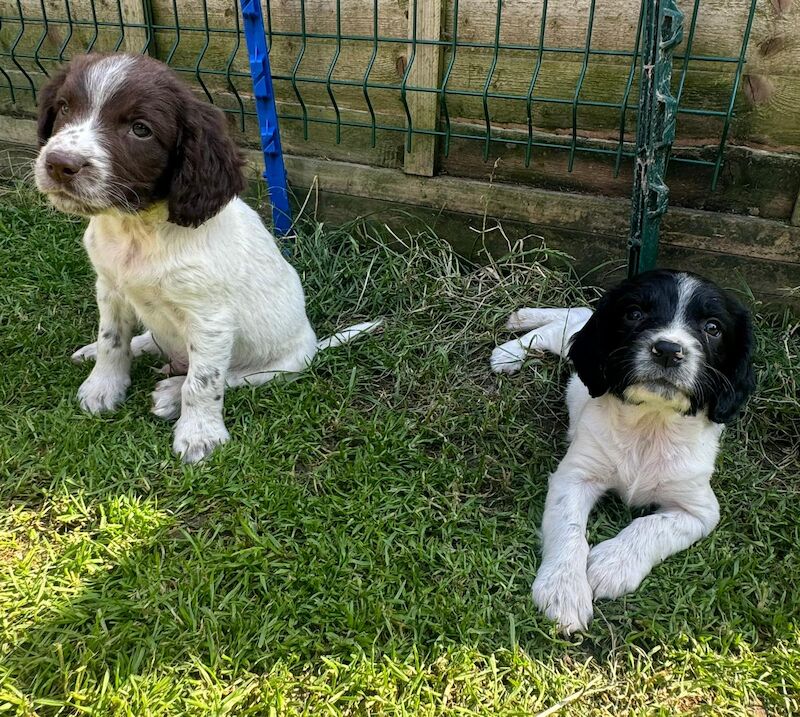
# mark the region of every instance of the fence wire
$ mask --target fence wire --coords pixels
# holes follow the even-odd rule
[[[622,161],[634,157],[642,12],[638,7],[627,21],[635,28],[626,47],[604,47],[595,27],[604,4],[586,0],[577,3],[586,19],[582,45],[558,45],[551,21],[555,0],[534,0],[523,6],[511,0],[491,0],[495,14],[478,31],[474,26],[476,6],[491,7],[482,0],[448,0],[440,30],[433,36],[420,32],[417,20],[425,0],[407,0],[407,22],[394,22],[389,32],[386,21],[397,17],[397,3],[371,0],[333,0],[266,0],[264,15],[282,126],[295,128],[298,136],[314,140],[310,128],[319,124],[333,129],[336,143],[377,145],[382,133],[399,133],[408,152],[417,137],[437,137],[441,154],[448,157],[455,139],[481,143],[485,159],[495,144],[517,148],[528,167],[539,149],[563,151],[570,172],[578,155],[606,155],[618,174]],[[91,51],[125,51],[147,53],[163,60],[194,83],[207,99],[235,117],[242,131],[256,117],[237,0],[201,0],[193,3],[161,0],[4,0],[0,19],[0,110],[18,115],[32,114],[39,88],[56,69],[74,55]],[[694,0],[687,12],[688,30],[675,56],[673,81],[677,99],[678,133],[675,147],[681,147],[681,123],[699,119],[717,124],[714,153],[701,156],[672,154],[670,161],[709,167],[716,186],[731,125],[757,0],[750,0],[738,52],[729,55],[695,51],[697,30],[703,23],[702,0]],[[692,69],[713,68],[728,89],[719,91],[715,107],[700,93],[685,101]],[[587,77],[610,63],[624,66],[613,98],[599,96],[588,88]],[[438,80],[429,84],[412,83],[415,65],[424,47],[437,48]],[[578,75],[555,89],[541,81],[549,66],[566,58],[575,63]],[[436,119],[431,123],[418,122],[410,102],[414,94],[433,99]],[[562,132],[544,131],[542,116],[556,112],[564,119]],[[606,129],[606,142],[590,142],[598,116]],[[509,32],[518,36],[527,11],[526,42],[508,41]],[[397,59],[396,78],[387,73],[387,57]],[[468,65],[468,83],[460,68]]]

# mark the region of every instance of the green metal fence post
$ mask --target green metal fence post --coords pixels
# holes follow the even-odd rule
[[[641,58],[640,91],[633,187],[631,225],[628,246],[628,275],[632,276],[655,266],[657,257],[660,223],[668,205],[668,188],[665,182],[665,172],[670,149],[675,137],[676,100],[670,92],[673,50],[682,38],[683,15],[673,0],[643,0],[643,36]]]

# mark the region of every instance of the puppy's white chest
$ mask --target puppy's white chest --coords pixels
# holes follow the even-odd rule
[[[134,219],[99,216],[91,220],[84,236],[84,244],[90,259],[96,271],[116,286],[123,289],[157,283],[159,270],[163,263],[162,251],[154,229],[149,229],[147,225]]]
[[[660,496],[685,475],[687,469],[686,460],[690,453],[690,449],[674,436],[674,431],[662,426],[660,429],[644,430],[640,433],[617,436],[614,453],[615,475],[615,488],[629,504],[642,505],[659,502]]]
[[[185,321],[180,308],[169,298],[170,279],[167,274],[169,263],[166,259],[159,238],[138,221],[114,218],[97,217],[91,221],[84,238],[86,249],[95,270],[109,285],[122,294],[127,302],[132,305],[143,325],[150,330],[165,344],[162,348],[172,355],[185,353],[184,329]]]
[[[694,489],[699,482],[707,482],[713,471],[721,428],[698,416],[683,416],[626,405],[616,399],[610,398],[600,401],[598,413],[591,411],[583,418],[592,422],[591,427],[608,472],[609,488],[613,489],[629,504],[642,506],[679,500],[684,493]]]

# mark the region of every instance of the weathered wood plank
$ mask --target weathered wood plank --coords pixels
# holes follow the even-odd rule
[[[409,49],[407,79],[409,86],[438,87],[440,83],[440,67],[441,51],[437,46],[415,44],[418,38],[440,39],[441,33],[442,9],[442,0],[415,0],[411,6],[408,23],[412,45]],[[406,173],[432,177],[435,170],[437,141],[435,136],[417,136],[406,150],[404,160],[404,169]],[[407,91],[407,99],[412,128],[419,130],[436,130],[438,126],[439,100],[436,94],[413,91]]]
[[[124,41],[120,49],[126,52],[137,53],[143,52],[146,48],[148,54],[157,55],[157,51],[153,40],[148,47],[147,40],[147,33],[144,27],[127,27],[125,31]],[[123,20],[126,25],[144,25],[146,21],[146,17],[142,0],[121,0],[121,7]]]
[[[788,222],[800,187],[800,155],[768,152],[729,145],[716,191],[710,191],[713,169],[675,161],[671,162],[667,176],[671,205],[714,211],[728,211]],[[533,148],[530,166],[525,166],[523,148],[513,144],[493,143],[488,158],[484,161],[482,141],[452,140],[449,155],[441,159],[441,171],[449,175],[485,179],[492,175],[497,181],[530,184],[547,189],[586,192],[608,196],[629,197],[632,185],[631,162],[622,160],[619,176],[614,176],[615,156],[578,153],[572,172],[568,172],[568,157],[569,137],[536,132],[535,139],[550,144],[561,144],[565,149]],[[672,156],[713,161],[716,157],[716,147],[695,146],[676,149]],[[618,142],[598,139],[580,141],[579,147],[616,152]],[[518,141],[527,141],[527,131],[503,129],[499,136]],[[455,132],[468,133],[483,129],[474,125],[458,123],[453,128]]]
[[[764,104],[751,106],[740,96],[730,132],[730,142],[735,143],[791,148],[800,147],[800,82],[787,77],[774,81],[772,96]],[[690,74],[685,97],[687,105],[719,109],[727,96],[731,79],[712,73],[705,76]],[[588,73],[582,96],[583,100],[619,102],[625,78],[621,72],[597,67]],[[581,133],[604,133],[609,139],[617,133],[620,113],[615,109],[581,106],[578,111],[578,128]],[[722,125],[721,118],[702,118],[681,113],[678,123],[678,142],[701,140],[711,143],[718,140]],[[571,105],[533,102],[534,124],[538,129],[556,131],[571,127]],[[523,100],[505,100],[489,99],[492,127],[525,124],[526,104]],[[561,63],[564,67],[543,77],[537,92],[564,99],[570,82],[577,76],[578,66],[574,63]],[[390,90],[369,90],[374,110],[396,119],[390,124],[399,125],[404,113],[398,89]],[[451,117],[483,120],[483,105],[480,97],[449,96],[447,101]],[[332,86],[340,108],[367,111],[362,88]],[[394,62],[385,57],[378,57],[370,80],[398,85],[402,77]],[[298,87],[307,104],[331,107],[326,84],[299,82]],[[504,75],[504,85],[495,84],[493,91],[509,91],[524,95],[529,80],[519,75]],[[479,92],[483,87],[488,66],[480,65],[465,70],[470,76],[468,89]],[[356,62],[344,49],[333,78],[361,80],[361,76],[347,73],[347,68]],[[277,80],[275,93],[284,103],[298,102],[289,81]],[[329,48],[309,48],[306,55],[318,65],[330,62]],[[215,56],[207,52],[202,69],[224,66],[230,49]],[[227,79],[223,76],[205,75],[200,72],[206,86],[215,90],[227,87]],[[186,68],[194,65],[198,54],[186,52],[175,59]],[[30,61],[26,66],[40,85],[45,79]],[[233,82],[243,92],[247,92],[248,79],[234,77]],[[23,93],[19,110],[32,109],[33,103]],[[631,133],[635,122],[631,111],[626,126]],[[15,83],[23,87],[26,81],[20,74]],[[457,66],[453,71],[456,79],[463,76]],[[186,78],[196,82],[194,73],[190,72]],[[459,89],[455,80],[448,89]],[[330,107],[330,118],[336,115]],[[629,106],[636,106],[634,97]]]
[[[769,92],[752,101],[741,91],[737,97],[731,131],[731,140],[777,146],[800,147],[800,75],[771,75]],[[680,107],[726,112],[733,83],[733,68],[729,64],[722,72],[691,68],[688,72]],[[582,101],[620,103],[623,99],[628,69],[615,58],[595,58],[586,75],[580,97]],[[543,62],[535,92],[537,96],[571,101],[580,72],[580,63],[559,60]],[[462,52],[454,67],[448,88],[481,91],[490,67],[490,55],[478,52]],[[532,67],[530,58],[525,62],[507,56],[499,61],[491,91],[524,96],[528,91]],[[722,118],[682,114],[678,115],[677,142],[684,138],[713,139],[721,134]],[[534,102],[534,122],[538,127],[554,129],[571,127],[572,115],[571,103]],[[619,111],[612,108],[579,106],[577,118],[578,128],[585,130],[614,130],[619,124]],[[525,102],[520,100],[489,99],[492,122],[499,124],[523,123],[525,115]],[[447,98],[451,114],[461,118],[483,117],[482,97],[456,96]],[[629,98],[628,108],[636,108],[638,73]],[[631,111],[629,128],[633,129],[633,115]],[[674,84],[679,76],[676,69]]]
[[[700,5],[693,55],[738,56],[751,0],[704,0]],[[629,50],[633,48],[640,4],[639,0],[616,0],[596,5],[591,47],[598,50]],[[573,3],[548,3],[545,43],[549,48],[584,48],[590,4],[589,0],[577,0]],[[544,3],[526,0],[504,0],[502,5],[501,43],[536,45]],[[497,0],[473,0],[459,3],[458,39],[465,42],[491,42],[494,36]],[[794,2],[784,14],[778,14],[768,1],[757,5],[753,26],[750,52],[757,52],[758,48],[782,33],[796,29],[800,11]],[[412,0],[378,0],[379,34],[402,38]],[[373,4],[372,0],[341,4],[342,26],[348,34],[372,36]],[[308,31],[324,33],[336,33],[335,0],[305,0]],[[273,31],[298,31],[300,27],[299,3],[289,0],[270,0]],[[449,0],[445,7],[444,36],[449,39],[453,32],[453,1]],[[678,4],[686,15],[685,26],[688,30],[692,14],[693,0],[679,0]],[[212,13],[225,6],[228,0],[211,0],[208,5]],[[199,6],[193,13],[200,19],[201,13]],[[787,37],[795,52],[798,46]]]
[[[747,56],[748,67],[757,72],[768,66],[773,70],[792,71],[800,57],[800,45],[797,35],[800,18],[800,6],[795,1],[782,13],[778,13],[771,2],[758,2],[756,9]],[[692,51],[693,56],[739,57],[751,0],[704,0],[700,5]],[[640,0],[615,0],[596,4],[591,45],[594,50],[632,50],[634,46]],[[552,48],[583,49],[585,41],[590,4],[589,0],[580,0],[570,3],[548,3],[545,45]],[[504,0],[502,7],[501,40],[510,44],[537,44],[543,3],[531,3],[526,0]],[[494,37],[497,0],[474,0],[459,5],[458,38],[463,41],[484,42]],[[686,31],[683,44],[677,48],[676,56],[680,57],[685,50],[694,4],[693,0],[679,0],[678,4],[685,14],[684,26]],[[452,17],[452,3],[448,3],[446,26],[447,37],[453,32]],[[679,68],[683,65],[679,59],[675,61]],[[692,65],[705,63],[693,60]]]
[[[285,153],[295,154],[391,168],[403,167],[404,147],[404,134],[377,130],[375,137],[375,147],[371,146],[372,135],[371,130],[365,128],[341,127],[340,143],[336,143],[335,125],[308,123],[308,140],[304,139],[302,121],[281,120],[281,138]],[[371,120],[366,112],[344,109],[341,115],[343,122],[352,121],[367,123]],[[328,115],[328,107],[306,106],[310,119]],[[375,116],[379,124],[391,123],[397,119],[380,113]],[[278,108],[280,114],[297,109],[294,105],[287,107],[279,101]],[[258,143],[258,136],[254,124],[251,138]]]
[[[41,43],[39,50],[42,64],[47,68],[56,67],[58,58],[66,58],[88,51],[110,51],[118,45],[125,51],[128,36],[137,32],[136,28],[125,28],[122,21],[142,22],[141,0],[126,0],[121,4],[122,15],[114,1],[102,0],[70,0],[68,17],[64,0],[23,0],[20,5],[25,18],[25,31],[16,50],[29,54]],[[18,12],[16,4],[6,3],[8,10],[1,13],[8,18],[0,30],[0,44],[6,50],[11,46],[6,41],[11,38],[15,41],[20,26],[16,19]],[[43,38],[42,3],[48,22],[47,33]],[[143,41],[138,47],[131,45],[132,50],[139,51],[145,46]],[[91,23],[95,17],[100,24],[95,28]],[[34,60],[27,60],[31,65],[35,66]]]
[[[377,3],[378,35],[405,39],[409,9],[408,0],[359,0],[340,3],[340,21],[343,34],[372,37],[374,10]],[[302,0],[305,11],[307,33],[336,34],[336,0]],[[269,0],[271,26],[274,33],[289,32],[299,33],[301,29],[301,3],[297,0]],[[208,0],[208,11],[213,25],[232,25],[232,8],[236,8],[236,0]],[[202,4],[179,3],[178,13],[182,24],[203,26],[204,17]],[[158,9],[158,17],[167,19],[167,25],[175,22],[171,0],[153,0]],[[262,4],[266,21],[266,0]]]

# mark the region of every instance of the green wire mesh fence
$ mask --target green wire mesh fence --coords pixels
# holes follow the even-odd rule
[[[251,98],[244,91],[250,81],[245,47],[237,4],[232,0],[225,16],[229,23],[223,26],[210,23],[208,3],[202,1],[199,25],[194,2],[191,22],[185,22],[177,0],[162,4],[161,10],[170,14],[169,19],[162,15],[157,22],[154,18],[153,5],[149,0],[137,0],[136,5],[123,0],[80,2],[65,0],[55,3],[42,0],[35,2],[16,0],[14,7],[4,2],[0,23],[0,70],[4,84],[0,83],[0,92],[5,92],[8,103],[22,112],[31,111],[35,106],[37,92],[57,68],[75,55],[90,52],[130,52],[151,54],[191,77],[210,102],[218,104],[219,97],[209,86],[209,81],[224,78],[226,89],[235,104],[222,107],[225,111],[239,116],[240,126],[244,128],[245,116],[254,116]],[[213,68],[206,66],[205,55],[219,38],[230,49],[223,63],[216,56]],[[188,40],[195,50],[193,63],[176,62],[179,48]],[[170,42],[156,46],[156,37],[171,34]]]
[[[282,130],[291,151],[309,139],[307,153],[326,154],[326,147],[346,147],[358,162],[402,165],[404,161],[369,152],[393,141],[401,157],[425,150],[422,169],[406,166],[407,171],[432,175],[437,163],[466,144],[476,146],[484,159],[491,159],[495,147],[516,151],[525,167],[535,165],[538,152],[558,152],[571,173],[578,157],[592,155],[610,162],[616,177],[624,163],[633,166],[641,75],[646,0],[574,0],[308,0],[265,0],[264,13]],[[60,64],[76,54],[92,50],[146,52],[163,60],[192,80],[207,98],[233,116],[243,132],[255,126],[247,57],[236,0],[2,0],[0,17],[0,113],[32,115],[38,89]],[[677,121],[676,150],[696,136],[693,128],[703,126],[704,152],[672,152],[664,164],[677,162],[705,168],[712,190],[718,182],[730,131],[757,0],[730,0],[722,19],[720,0],[685,0],[683,41],[675,50],[671,79]]]

